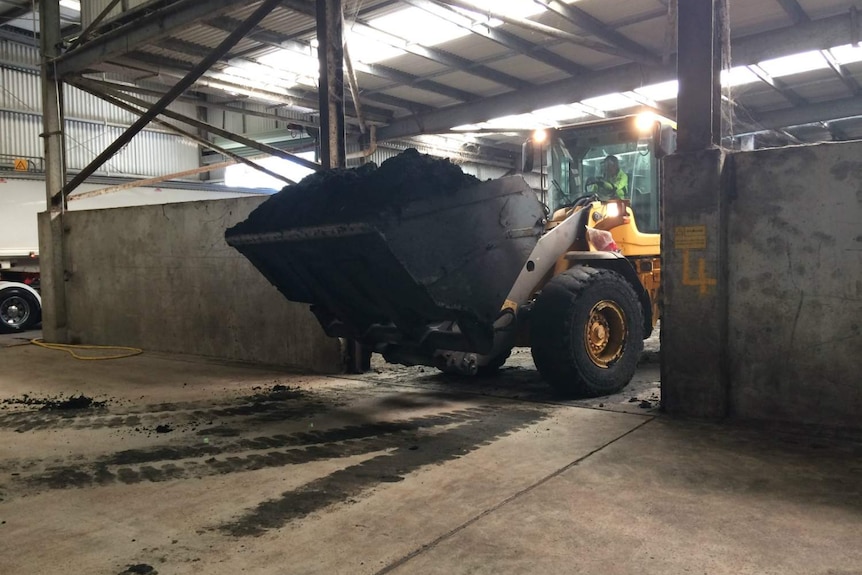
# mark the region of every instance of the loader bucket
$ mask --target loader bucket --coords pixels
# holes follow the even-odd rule
[[[260,220],[260,232],[255,232],[253,218],[227,231],[226,241],[244,255],[288,300],[309,303],[328,335],[353,338],[368,344],[408,344],[428,349],[448,349],[481,352],[489,351],[493,340],[493,326],[508,293],[543,231],[544,210],[533,191],[520,176],[472,184],[454,191],[396,196],[389,206],[370,214],[367,208],[359,221],[344,221],[344,205],[332,204],[318,214],[305,213],[304,218],[323,221],[274,230],[272,216]],[[457,322],[457,328],[440,328],[452,322]]]

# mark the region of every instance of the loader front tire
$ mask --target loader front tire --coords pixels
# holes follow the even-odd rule
[[[577,266],[555,277],[544,286],[535,303],[531,318],[532,357],[542,376],[563,396],[592,397],[607,395],[620,391],[629,383],[634,374],[643,346],[643,312],[635,291],[623,276],[613,271],[582,266]]]

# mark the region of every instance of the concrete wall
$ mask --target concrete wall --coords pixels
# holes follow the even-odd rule
[[[735,197],[730,204],[728,236],[729,365],[731,413],[740,417],[862,427],[862,230],[862,142],[755,151],[736,155]]]
[[[149,350],[193,354],[234,360],[266,363],[319,372],[335,372],[341,369],[340,342],[326,337],[306,305],[289,302],[242,257],[224,242],[224,229],[241,220],[267,198],[251,197],[175,204],[70,212],[65,215],[69,275],[65,285],[68,311],[68,339],[74,342],[136,346]],[[39,215],[42,241],[48,220],[45,213]],[[46,327],[46,338],[53,339],[50,327]]]
[[[5,177],[0,172],[0,258],[4,255],[20,255],[38,251],[38,235],[37,214],[46,210],[46,195],[44,179],[29,180]],[[92,197],[75,200],[73,195],[67,207],[73,211],[205,200],[245,197],[253,194],[226,191],[220,186],[213,186],[213,190],[193,190],[152,187],[137,187]],[[105,189],[108,185],[90,184],[82,184],[75,193]]]
[[[735,153],[723,161],[719,150],[672,157],[665,162],[663,258],[662,390],[664,407],[672,414],[701,417],[725,417],[862,429],[862,265],[862,141]]]

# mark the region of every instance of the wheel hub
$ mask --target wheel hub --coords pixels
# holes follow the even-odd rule
[[[0,319],[3,323],[11,326],[15,326],[23,324],[29,316],[29,310],[25,302],[21,301],[20,298],[14,297],[6,300],[0,309]]]
[[[622,355],[627,334],[625,318],[625,314],[617,303],[609,300],[602,300],[594,305],[590,312],[585,329],[585,345],[587,354],[592,362],[599,367],[607,368]]]

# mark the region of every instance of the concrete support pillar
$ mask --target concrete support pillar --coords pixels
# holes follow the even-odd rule
[[[321,154],[321,164],[326,168],[343,167],[346,162],[344,110],[344,62],[342,0],[317,0],[317,24],[318,52],[320,66],[319,85]]]
[[[693,417],[722,418],[727,414],[728,404],[726,346],[726,266],[725,199],[722,194],[727,162],[723,150],[712,149],[666,157],[663,166],[663,229],[661,250],[663,263],[661,335],[662,383],[662,405],[668,413]]]
[[[46,176],[46,193],[48,217],[40,218],[41,225],[39,233],[41,290],[43,309],[43,332],[45,340],[53,342],[67,342],[66,270],[64,216],[66,201],[62,191],[66,182],[64,128],[62,101],[63,83],[53,74],[53,61],[59,54],[61,35],[59,6],[57,2],[40,2],[41,74],[43,121],[43,137]]]
[[[662,403],[666,411],[675,415],[712,418],[724,417],[728,410],[726,343],[726,250],[724,180],[726,156],[717,146],[721,136],[720,82],[722,33],[718,25],[721,0],[687,0],[678,4],[678,70],[680,86],[678,104],[678,151],[663,162],[662,303]]]

